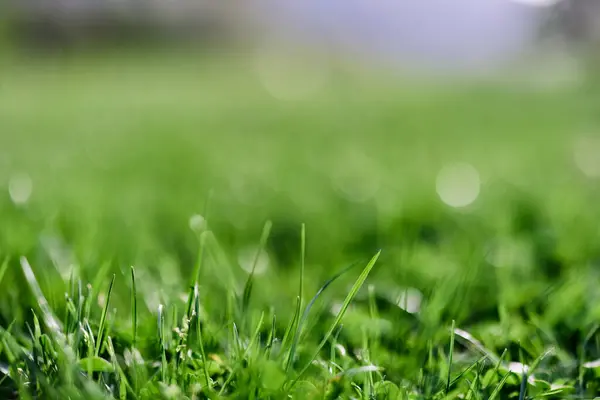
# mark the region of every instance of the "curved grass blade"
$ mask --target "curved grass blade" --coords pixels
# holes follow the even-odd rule
[[[506,355],[508,350],[506,349],[505,348],[501,355],[499,360],[497,361],[493,371],[493,373],[490,377],[490,378],[489,382],[485,383],[484,384],[484,388],[487,388],[491,383],[494,377],[498,372],[505,356]]]
[[[273,344],[275,340],[276,330],[276,317],[275,313],[273,313],[272,318],[271,329],[268,337],[267,340],[265,348],[265,357],[270,360]]]
[[[95,356],[99,355],[103,342],[103,337],[106,326],[106,319],[112,291],[116,276],[113,274],[108,290],[106,297],[106,302],[103,309],[99,325],[99,328],[96,343]]]
[[[306,250],[306,228],[304,223],[302,223],[301,228],[301,269],[300,273],[299,294],[300,299],[299,310],[302,306],[303,301],[304,283],[305,264]]]
[[[305,323],[312,308],[318,299],[321,295],[329,286],[343,275],[352,269],[360,263],[354,262],[339,272],[331,278],[325,282],[309,302],[304,311],[301,318],[297,324],[291,347],[289,353],[285,370],[288,371],[294,359],[295,354],[297,347],[301,331]]]
[[[382,371],[382,368],[374,365],[360,366],[362,367],[351,368],[343,371],[334,376],[331,380],[336,381],[346,377],[352,377],[364,373],[369,373]]]
[[[486,348],[472,335],[468,332],[458,328],[454,328],[454,335],[460,338],[468,345],[466,346],[473,348],[483,354],[487,356],[491,361],[495,363],[499,361],[499,357],[497,356],[491,351]]]
[[[211,388],[212,390],[207,364],[207,359],[203,340],[202,333],[202,329],[200,317],[200,305],[199,288],[197,282],[194,286],[194,307],[196,319],[196,329],[197,339],[201,354],[203,363],[203,373],[205,381],[206,386],[210,392]]]
[[[483,355],[483,356],[470,365],[462,371],[452,380],[451,381],[449,387],[453,387],[464,376],[469,372],[473,370],[476,366],[481,365],[488,357],[487,355]]]
[[[315,360],[342,320],[349,306],[371,271],[378,259],[381,253],[381,249],[368,263],[354,284],[343,303],[341,308],[331,326],[327,332],[308,363],[303,368],[291,384],[290,387],[293,387],[297,381],[301,378],[308,369],[313,361]]]
[[[53,333],[62,335],[62,325],[50,309],[48,302],[43,293],[38,283],[34,273],[28,261],[25,257],[21,257],[20,261],[22,270],[26,280],[32,292],[41,311],[42,318],[47,328]]]
[[[448,362],[447,384],[446,385],[445,394],[449,393],[451,379],[451,375],[454,349],[455,335],[456,323],[454,319],[452,322],[452,327],[450,341],[449,355]]]
[[[304,281],[305,262],[306,244],[306,233],[304,222],[301,226],[301,265],[299,289],[299,293],[297,297],[295,311],[291,320],[284,334],[281,347],[281,354],[285,354],[286,350],[288,349],[289,341],[292,337],[291,334],[296,331],[303,303]],[[287,361],[285,367],[289,366]]]
[[[130,269],[131,273],[131,280],[132,286],[131,299],[131,303],[132,311],[131,309],[132,327],[132,345],[135,349],[137,341],[137,294],[136,283],[135,270],[132,265]]]
[[[162,382],[167,382],[167,364],[166,351],[165,328],[165,324],[164,307],[161,303],[158,307],[158,314],[157,316],[159,340],[161,348],[161,376]]]
[[[494,400],[499,396],[500,392],[507,380],[511,374],[512,373],[508,372],[502,378],[490,396],[488,400]]]

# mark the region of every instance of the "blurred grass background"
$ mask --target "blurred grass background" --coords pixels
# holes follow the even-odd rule
[[[453,272],[394,257],[410,248],[411,255],[435,253],[440,245],[458,268],[474,258],[483,262],[483,250],[495,238],[513,234],[516,224],[532,225],[520,229],[550,230],[561,247],[550,249],[566,266],[596,252],[594,212],[596,193],[594,182],[585,178],[573,163],[574,142],[595,128],[592,94],[580,88],[551,91],[537,91],[500,83],[470,84],[448,87],[426,86],[399,80],[356,80],[343,73],[335,74],[324,90],[309,101],[277,102],[261,85],[243,57],[199,55],[193,56],[172,52],[150,57],[117,53],[14,62],[3,68],[0,103],[2,146],[0,177],[7,188],[13,174],[25,173],[31,178],[33,190],[28,204],[16,207],[5,189],[2,204],[3,219],[2,244],[13,252],[28,254],[39,246],[39,232],[54,231],[74,248],[81,263],[92,264],[114,252],[124,264],[151,263],[163,251],[175,258],[183,273],[188,272],[196,253],[194,236],[187,227],[190,216],[201,212],[211,189],[210,223],[220,239],[232,250],[257,241],[262,224],[269,218],[275,221],[272,243],[277,271],[296,263],[299,224],[307,222],[312,262],[322,262],[328,275],[330,264],[385,248],[389,265],[379,270],[395,276],[413,268],[428,276]],[[467,211],[453,209],[441,202],[436,192],[435,177],[446,163],[469,162],[479,171],[482,181],[481,196]],[[423,272],[433,267],[435,274]]]

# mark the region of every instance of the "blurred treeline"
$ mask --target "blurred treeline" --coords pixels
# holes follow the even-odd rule
[[[278,2],[266,0],[257,1],[174,0],[165,1],[153,0],[6,0],[0,7],[0,34],[5,44],[24,45],[42,47],[50,45],[67,46],[86,46],[92,43],[118,44],[130,41],[154,43],[169,39],[201,41],[247,36],[252,23],[263,22],[265,17],[275,21],[278,17]],[[565,39],[573,44],[588,44],[600,40],[600,3],[596,0],[538,0],[503,0],[509,3],[525,3],[524,7],[537,7],[544,22],[541,36],[553,35]],[[457,8],[469,9],[468,1],[457,1]],[[436,10],[436,1],[426,0],[431,3],[432,13]],[[339,7],[344,7],[343,2],[339,2]]]

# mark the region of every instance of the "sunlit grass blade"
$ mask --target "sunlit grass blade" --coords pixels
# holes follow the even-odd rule
[[[582,343],[579,353],[579,367],[578,380],[579,392],[583,394],[585,372],[585,368],[586,362],[585,362],[587,346],[590,341],[596,334],[600,328],[600,324],[595,324],[590,330]]]
[[[485,355],[480,358],[474,362],[458,374],[455,378],[451,380],[449,387],[451,388],[452,387],[458,382],[468,373],[474,369],[474,368],[482,363],[488,359],[488,355]]]
[[[491,361],[495,363],[499,360],[499,357],[494,354],[493,352],[486,348],[472,335],[468,332],[458,328],[454,328],[454,335],[459,338],[462,339],[467,346],[472,348],[487,356]]]
[[[490,376],[490,378],[489,382],[485,382],[484,384],[484,388],[486,388],[490,385],[494,378],[494,377],[498,372],[505,356],[506,355],[508,350],[506,348],[502,353],[495,365],[493,372]]]
[[[507,372],[501,379],[490,396],[488,400],[494,400],[499,396],[502,389],[507,380],[511,374],[510,372]]]
[[[270,359],[271,355],[271,353],[275,339],[276,333],[276,316],[273,312],[271,324],[271,329],[268,336],[265,347],[265,355],[266,359]]]
[[[333,283],[343,275],[359,264],[355,262],[345,268],[324,283],[306,306],[301,318],[298,322],[292,339],[292,342],[289,353],[287,358],[286,371],[288,371],[294,359],[297,347],[302,330],[311,310],[324,291]],[[290,324],[293,324],[293,319]]]
[[[476,374],[474,380],[470,383],[468,391],[466,397],[465,395],[465,400],[471,400],[475,395],[477,398],[481,398],[478,394],[477,388],[479,380],[479,374]],[[467,382],[469,382],[468,379]]]
[[[300,244],[301,260],[299,291],[296,301],[296,306],[291,320],[287,327],[282,340],[281,349],[281,353],[283,356],[287,352],[290,342],[293,338],[292,334],[296,331],[299,323],[301,310],[303,305],[304,279],[305,263],[306,241],[306,235],[305,224],[302,224],[301,229],[301,242]],[[286,369],[289,368],[289,357],[287,362],[284,360],[286,364]],[[291,353],[287,353],[288,357]]]
[[[138,311],[137,304],[137,291],[136,282],[135,269],[132,265],[130,268],[132,289],[131,290],[131,302],[132,336],[132,346],[135,348],[137,344],[137,315]]]
[[[451,375],[453,359],[454,347],[456,323],[453,319],[452,324],[452,326],[450,339],[450,343],[448,359],[448,364],[447,381],[446,385],[445,394],[449,393],[451,379]]]
[[[167,365],[166,350],[165,325],[164,307],[161,303],[158,307],[157,320],[159,341],[161,349],[161,378],[162,382],[167,382]]]
[[[521,382],[520,386],[519,395],[519,400],[524,400],[526,395],[527,389],[527,383],[528,377],[527,368],[525,368],[525,361],[523,355],[523,349],[520,345],[520,342],[519,345],[519,359],[522,366]]]
[[[1,284],[6,273],[8,269],[9,263],[9,257],[5,257],[4,260],[0,266],[0,284]]]
[[[243,291],[242,304],[241,309],[244,314],[247,309],[252,291],[255,271],[259,260],[260,256],[264,250],[272,227],[272,221],[267,221],[264,226],[261,235],[259,243],[255,256],[253,260],[251,271],[248,277]]]
[[[379,251],[369,262],[363,270],[346,297],[334,321],[315,351],[307,364],[300,371],[297,376],[291,384],[290,388],[301,378],[311,365],[312,361],[316,359],[323,348],[342,320],[350,304],[367,278],[378,259],[382,251]]]
[[[301,228],[301,268],[300,272],[299,293],[300,302],[299,305],[299,310],[302,307],[304,298],[304,277],[305,271],[306,249],[306,227],[304,223],[302,223]]]
[[[111,295],[115,280],[116,276],[113,274],[106,296],[106,298],[99,325],[97,338],[96,343],[95,356],[98,356],[100,352],[104,340],[103,336],[106,328],[106,323],[107,315],[109,307]]]
[[[26,280],[33,294],[40,309],[42,318],[47,328],[51,331],[58,334],[59,332],[62,336],[62,325],[51,310],[47,301],[38,283],[34,273],[28,261],[25,257],[21,257],[21,266]]]
[[[347,369],[335,375],[331,380],[339,380],[343,378],[347,378],[357,376],[355,375],[377,372],[382,371],[382,368],[374,365],[367,365],[359,367]]]
[[[199,291],[198,284],[194,284],[194,306],[196,321],[196,328],[197,340],[199,347],[202,359],[203,365],[203,373],[205,384],[209,391],[212,389],[208,370],[208,361],[206,355],[203,336],[202,335],[201,312]]]

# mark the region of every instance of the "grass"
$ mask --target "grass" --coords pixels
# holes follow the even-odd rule
[[[244,60],[172,54],[167,57],[137,58],[122,56],[27,59],[4,63],[0,81],[0,221],[0,398],[175,399],[227,398],[538,399],[594,398],[600,391],[600,351],[597,260],[600,253],[597,181],[585,175],[574,165],[572,147],[578,136],[596,133],[596,87],[533,92],[514,85],[481,84],[441,89],[385,79],[360,80],[344,72],[335,75],[325,90],[309,101],[279,102],[265,92]],[[454,161],[471,163],[481,175],[481,192],[472,206],[452,209],[436,193],[436,176],[443,166]],[[25,176],[33,187],[25,202],[14,201]]]

